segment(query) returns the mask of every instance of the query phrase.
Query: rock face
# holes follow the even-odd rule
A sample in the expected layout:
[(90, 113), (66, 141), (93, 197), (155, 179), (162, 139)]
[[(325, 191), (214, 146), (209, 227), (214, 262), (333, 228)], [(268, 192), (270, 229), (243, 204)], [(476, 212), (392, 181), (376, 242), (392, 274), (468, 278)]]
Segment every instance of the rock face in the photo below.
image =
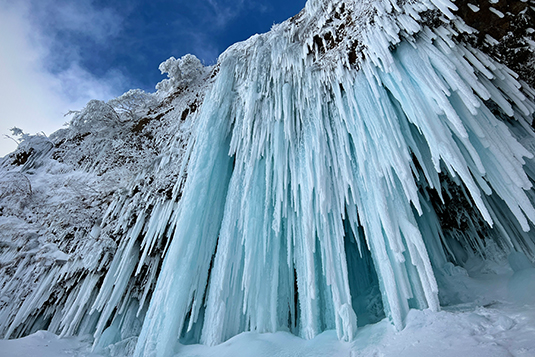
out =
[(457, 15), (463, 19), (466, 24), (478, 31), (471, 36), (467, 36), (466, 40), (492, 57), (503, 63), (516, 72), (522, 80), (529, 84), (532, 88), (535, 87), (535, 2), (531, 0), (520, 1), (488, 0), (459, 0), (454, 3), (458, 8)]
[[(441, 304), (452, 303), (451, 269), (476, 253), (485, 258), (518, 250), (535, 261), (533, 135), (534, 93), (524, 82), (531, 82), (532, 32), (524, 21), (534, 13), (530, 3), (505, 6), (459, 2), (459, 9), (450, 1), (310, 0), (301, 13), (265, 33), (229, 47), (213, 68), (203, 68), (193, 56), (168, 60), (159, 67), (170, 75), (153, 95), (133, 90), (109, 102), (91, 101), (82, 112), (75, 114), (69, 127), (46, 137), (21, 134), (23, 140), (16, 152), (3, 159), (0, 176), (0, 332), (5, 338), (22, 336), (43, 328), (62, 335), (93, 333), (96, 347), (116, 344), (139, 356), (171, 356), (178, 343), (218, 344), (243, 331), (271, 332), (285, 330), (308, 339), (327, 329), (336, 329), (339, 339), (352, 340), (359, 326), (388, 317), (399, 330), (410, 308), (438, 310)], [(503, 24), (491, 33), (480, 14), (490, 12)], [(521, 78), (500, 62), (510, 62)]]

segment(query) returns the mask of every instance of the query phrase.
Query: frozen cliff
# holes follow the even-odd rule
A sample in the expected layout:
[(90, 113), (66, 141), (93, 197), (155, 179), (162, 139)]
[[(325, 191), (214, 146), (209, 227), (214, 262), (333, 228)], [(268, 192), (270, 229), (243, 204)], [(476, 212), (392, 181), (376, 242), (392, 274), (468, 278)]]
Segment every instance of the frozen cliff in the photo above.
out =
[(513, 254), (525, 269), (535, 260), (534, 134), (531, 125), (535, 108), (534, 91), (514, 72), (491, 57), (477, 38), (479, 33), (456, 14), (457, 6), (448, 0), (310, 0), (298, 15), (224, 51), (215, 67), (205, 68), (192, 56), (168, 60), (159, 67), (170, 76), (153, 95), (134, 90), (108, 103), (93, 101), (73, 117), (69, 127), (47, 138), (16, 132), (24, 138), (17, 151), (3, 159), (0, 182), (0, 335), (14, 339), (43, 329), (63, 336), (93, 334), (96, 348), (119, 344), (137, 356), (172, 356), (180, 344), (217, 345), (244, 331), (267, 332), (286, 331), (309, 340), (325, 330), (335, 330), (340, 340), (354, 341), (359, 327), (386, 318), (401, 331), (410, 309), (440, 310), (441, 306), (466, 302), (456, 281), (469, 257), (479, 256), (483, 261)]

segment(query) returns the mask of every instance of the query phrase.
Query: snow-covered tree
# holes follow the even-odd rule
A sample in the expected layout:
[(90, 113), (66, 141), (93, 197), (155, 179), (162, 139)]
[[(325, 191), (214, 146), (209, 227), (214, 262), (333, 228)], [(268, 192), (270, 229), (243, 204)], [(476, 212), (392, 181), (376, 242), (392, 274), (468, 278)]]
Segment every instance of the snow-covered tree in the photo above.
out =
[(126, 115), (130, 119), (135, 119), (136, 113), (140, 111), (149, 107), (153, 104), (155, 100), (153, 95), (144, 91), (140, 89), (132, 89), (118, 97), (108, 101), (107, 104), (114, 108), (117, 113)]
[(74, 116), (69, 125), (78, 132), (84, 133), (87, 132), (97, 132), (103, 130), (109, 130), (117, 127), (121, 121), (119, 116), (112, 106), (103, 101), (97, 100), (90, 100), (82, 111)]
[(158, 91), (166, 92), (173, 88), (183, 85), (186, 85), (192, 82), (200, 76), (203, 72), (204, 67), (199, 59), (195, 55), (187, 54), (178, 59), (172, 57), (163, 62), (159, 65), (159, 69), (163, 75), (167, 72), (168, 78), (158, 83), (156, 87)]

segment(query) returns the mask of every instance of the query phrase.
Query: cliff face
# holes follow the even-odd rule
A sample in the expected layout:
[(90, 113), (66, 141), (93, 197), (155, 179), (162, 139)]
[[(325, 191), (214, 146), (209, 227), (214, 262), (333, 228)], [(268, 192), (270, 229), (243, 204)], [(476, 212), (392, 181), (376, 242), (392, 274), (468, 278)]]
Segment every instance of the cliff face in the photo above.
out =
[[(213, 68), (204, 68), (191, 56), (165, 61), (160, 68), (170, 74), (153, 95), (134, 90), (108, 103), (93, 101), (73, 117), (69, 127), (46, 137), (25, 135), (18, 149), (2, 161), (0, 205), (0, 333), (5, 337), (19, 337), (42, 328), (63, 335), (94, 333), (97, 345), (121, 344), (139, 355), (171, 355), (177, 343), (218, 344), (243, 331), (271, 332), (285, 330), (309, 339), (326, 330), (335, 329), (340, 340), (353, 340), (357, 327), (387, 317), (400, 330), (410, 308), (438, 310), (441, 305), (463, 302), (455, 290), (453, 266), (461, 270), (467, 256), (478, 254), (487, 259), (517, 251), (535, 260), (533, 173), (533, 91), (523, 82), (532, 82), (531, 3), (507, 5), (459, 2), (459, 9), (450, 1), (309, 1), (302, 12), (266, 33), (230, 47)], [(488, 11), (500, 20), (498, 30), (483, 21)], [(498, 60), (508, 61), (521, 79)]]
[(458, 8), (457, 15), (463, 19), (466, 24), (478, 31), (474, 34), (464, 39), (506, 65), (518, 74), (522, 80), (529, 84), (532, 88), (535, 87), (535, 53), (534, 49), (535, 41), (534, 25), (535, 21), (535, 4), (532, 0), (520, 1), (473, 1), (460, 0), (455, 3)]
[[(109, 102), (92, 101), (80, 112), (75, 114), (69, 125), (48, 137), (23, 134), (18, 149), (3, 159), (0, 185), (1, 196), (0, 210), (1, 264), (0, 285), (1, 289), (0, 312), (3, 337), (20, 337), (40, 329), (48, 329), (62, 335), (71, 335), (79, 332), (94, 333), (97, 319), (89, 313), (93, 303), (114, 258), (139, 215), (149, 214), (157, 201), (179, 200), (184, 159), (193, 125), (206, 91), (211, 85), (211, 69), (200, 66), (189, 78), (172, 78), (161, 83), (161, 90), (154, 94), (131, 91)], [(154, 277), (161, 261), (163, 247), (158, 246), (148, 259), (153, 264), (134, 275), (129, 283), (138, 298), (149, 296), (154, 286)], [(132, 329), (138, 333), (139, 326), (133, 324)], [(176, 186), (178, 198), (172, 193)]]

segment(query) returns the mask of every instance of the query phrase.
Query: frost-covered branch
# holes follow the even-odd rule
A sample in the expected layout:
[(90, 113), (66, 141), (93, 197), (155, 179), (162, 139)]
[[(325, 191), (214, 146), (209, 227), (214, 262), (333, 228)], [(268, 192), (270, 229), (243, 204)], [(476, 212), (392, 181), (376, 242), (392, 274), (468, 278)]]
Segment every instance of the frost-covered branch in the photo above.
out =
[(167, 73), (169, 79), (165, 79), (156, 85), (156, 89), (162, 92), (166, 92), (173, 88), (183, 85), (186, 85), (192, 82), (200, 76), (203, 72), (204, 67), (198, 58), (191, 54), (187, 54), (179, 59), (172, 57), (160, 64), (159, 68), (162, 74)]
[(124, 113), (132, 120), (135, 116), (136, 112), (148, 107), (154, 102), (154, 97), (151, 93), (147, 93), (140, 89), (132, 89), (122, 95), (107, 102), (107, 104), (114, 108), (116, 112), (120, 114)]
[(115, 128), (120, 122), (119, 116), (112, 106), (102, 101), (96, 100), (92, 100), (87, 103), (85, 108), (78, 114), (75, 115), (69, 124), (71, 127), (80, 132), (86, 132), (99, 131), (105, 129)]

